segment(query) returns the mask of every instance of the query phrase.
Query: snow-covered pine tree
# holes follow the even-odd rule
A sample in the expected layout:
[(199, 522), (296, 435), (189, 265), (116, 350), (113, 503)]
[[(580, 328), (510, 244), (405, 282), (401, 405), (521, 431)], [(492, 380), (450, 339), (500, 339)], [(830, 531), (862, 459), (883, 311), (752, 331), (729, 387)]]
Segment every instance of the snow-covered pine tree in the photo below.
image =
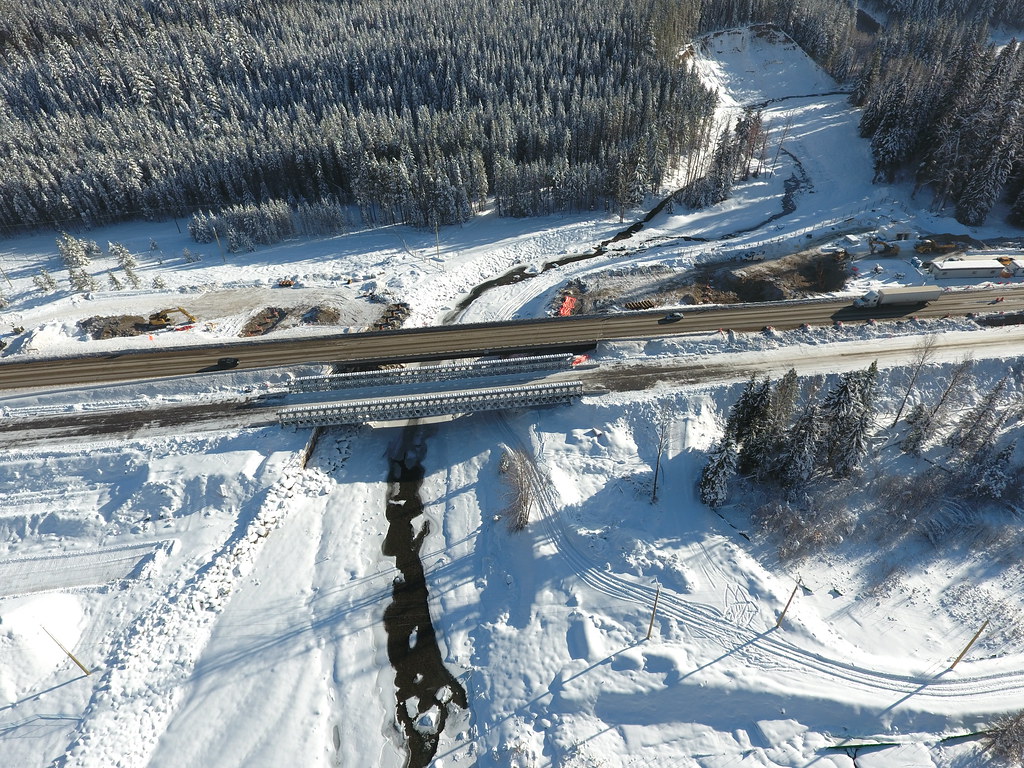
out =
[(37, 289), (44, 293), (49, 293), (57, 288), (57, 282), (50, 272), (44, 268), (40, 268), (37, 274), (32, 276), (33, 282)]
[(932, 421), (930, 411), (921, 403), (916, 403), (905, 418), (909, 427), (900, 445), (903, 451), (912, 455), (919, 456), (932, 433), (931, 425)]
[(710, 454), (709, 459), (701, 474), (698, 487), (701, 501), (711, 507), (716, 509), (724, 505), (728, 498), (729, 492), (729, 485), (736, 473), (738, 455), (736, 443), (730, 436), (726, 435)]
[(73, 268), (68, 270), (69, 274), (69, 280), (73, 291), (80, 293), (86, 293), (97, 289), (98, 285), (92, 275), (81, 268)]
[(1016, 441), (1014, 440), (995, 455), (981, 470), (976, 481), (973, 486), (973, 490), (980, 495), (995, 499), (1001, 499), (1016, 469), (1010, 463), (1016, 449)]
[(778, 431), (785, 430), (791, 421), (799, 394), (799, 381), (795, 369), (791, 368), (776, 385), (772, 395), (772, 417)]
[(137, 261), (134, 256), (125, 246), (119, 243), (108, 242), (108, 252), (115, 260), (124, 273), (128, 282), (132, 287), (137, 289), (141, 287), (141, 282), (135, 270), (137, 266)]
[(725, 432), (739, 445), (748, 437), (753, 426), (766, 405), (770, 400), (770, 384), (768, 379), (759, 383), (755, 377), (751, 376), (737, 400), (731, 408), (726, 423)]
[(823, 458), (823, 447), (821, 443), (821, 434), (820, 411), (817, 405), (812, 403), (805, 410), (786, 434), (782, 444), (777, 463), (777, 470), (779, 482), (783, 487), (792, 491), (798, 491), (807, 485)]
[(762, 388), (755, 390), (752, 406), (753, 416), (749, 432), (741, 445), (739, 466), (742, 472), (753, 473), (761, 480), (777, 476), (776, 469), (780, 452), (783, 448), (785, 432), (789, 424), (798, 390), (796, 372), (792, 368), (779, 383), (773, 387), (767, 378)]
[(848, 424), (848, 430), (844, 437), (836, 443), (830, 454), (830, 459), (833, 473), (838, 477), (843, 478), (851, 476), (860, 466), (863, 457), (867, 454), (869, 446), (868, 441), (871, 425), (871, 414), (866, 411), (861, 411), (854, 420)]
[(837, 477), (846, 477), (856, 470), (867, 451), (867, 438), (871, 428), (873, 409), (871, 402), (877, 368), (874, 364), (865, 371), (854, 371), (841, 375), (837, 384), (827, 395), (822, 406), (822, 415), (828, 425), (826, 434), (829, 466)]
[(69, 271), (83, 269), (91, 263), (88, 255), (86, 241), (80, 239), (63, 232), (57, 238), (58, 251), (65, 266)]
[(1004, 376), (984, 397), (975, 407), (967, 411), (947, 439), (947, 443), (961, 460), (968, 461), (986, 446), (991, 436), (1001, 423), (1003, 418), (1000, 408), (1008, 383), (1008, 378)]

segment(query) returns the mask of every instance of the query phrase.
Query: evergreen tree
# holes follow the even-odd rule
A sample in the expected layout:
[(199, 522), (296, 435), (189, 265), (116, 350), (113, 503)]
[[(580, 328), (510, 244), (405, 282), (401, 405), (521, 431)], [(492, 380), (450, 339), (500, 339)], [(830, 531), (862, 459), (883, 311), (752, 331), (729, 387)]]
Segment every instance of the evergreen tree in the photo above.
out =
[(728, 498), (730, 484), (736, 473), (738, 456), (736, 443), (728, 434), (715, 448), (711, 453), (707, 464), (703, 469), (699, 482), (699, 493), (701, 501), (711, 507), (716, 509), (724, 505)]
[(69, 274), (69, 280), (73, 291), (80, 293), (85, 293), (97, 290), (98, 285), (94, 277), (83, 269), (79, 268), (72, 268), (68, 270)]
[(868, 448), (867, 442), (872, 423), (873, 408), (872, 399), (878, 367), (874, 364), (865, 371), (855, 371), (841, 375), (838, 383), (827, 395), (822, 407), (822, 414), (828, 425), (826, 434), (829, 466), (837, 477), (847, 477), (857, 469)]
[(761, 428), (761, 423), (766, 416), (771, 402), (771, 387), (769, 378), (758, 382), (753, 375), (748, 381), (737, 400), (731, 408), (726, 422), (725, 431), (738, 445), (742, 444), (754, 430)]
[(74, 237), (66, 233), (61, 233), (57, 240), (58, 251), (65, 266), (69, 270), (81, 270), (90, 265), (91, 261), (88, 254), (86, 241)]
[(920, 455), (926, 443), (932, 435), (932, 419), (931, 414), (922, 403), (917, 403), (909, 412), (906, 419), (909, 428), (901, 443), (901, 449), (905, 452), (916, 456)]
[(44, 293), (49, 293), (57, 288), (57, 283), (54, 277), (44, 268), (40, 268), (37, 274), (33, 275), (32, 279), (37, 289)]
[(134, 256), (126, 247), (119, 243), (108, 242), (108, 252), (115, 260), (124, 273), (128, 282), (133, 288), (137, 289), (141, 287), (141, 282), (135, 270), (137, 266), (137, 261)]
[(777, 470), (780, 483), (783, 487), (797, 492), (807, 485), (822, 459), (820, 412), (816, 405), (810, 404), (786, 435), (780, 451)]
[(791, 368), (777, 384), (772, 396), (772, 416), (774, 424), (774, 430), (780, 432), (786, 429), (792, 418), (799, 393), (799, 381), (795, 368)]
[(1003, 377), (985, 396), (976, 406), (965, 413), (946, 441), (963, 460), (969, 460), (980, 452), (988, 444), (990, 439), (1002, 421), (1000, 406), (1008, 384), (1008, 377)]
[(1001, 499), (1014, 472), (1013, 468), (1010, 462), (1016, 449), (1016, 440), (1005, 447), (981, 468), (978, 478), (974, 484), (973, 489), (975, 493), (994, 499)]

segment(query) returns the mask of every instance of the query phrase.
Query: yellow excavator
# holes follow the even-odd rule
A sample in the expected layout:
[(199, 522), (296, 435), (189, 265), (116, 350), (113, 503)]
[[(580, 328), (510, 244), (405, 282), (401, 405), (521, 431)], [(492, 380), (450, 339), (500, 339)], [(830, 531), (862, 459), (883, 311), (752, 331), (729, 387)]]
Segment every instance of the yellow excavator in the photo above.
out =
[(900, 248), (896, 243), (887, 241), (873, 236), (869, 238), (870, 253), (886, 256), (895, 256), (899, 254)]
[(174, 308), (164, 309), (151, 314), (148, 320), (149, 325), (155, 328), (163, 328), (173, 324), (169, 313), (181, 313), (189, 324), (197, 322), (197, 318), (182, 307), (172, 307)]

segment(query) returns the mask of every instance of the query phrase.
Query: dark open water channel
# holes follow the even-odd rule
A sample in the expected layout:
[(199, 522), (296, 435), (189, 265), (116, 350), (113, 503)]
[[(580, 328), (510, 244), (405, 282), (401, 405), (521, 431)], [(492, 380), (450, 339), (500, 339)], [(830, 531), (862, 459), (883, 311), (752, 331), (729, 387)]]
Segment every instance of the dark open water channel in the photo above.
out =
[(388, 501), (386, 512), (389, 528), (383, 544), (383, 554), (394, 558), (401, 575), (395, 579), (392, 602), (384, 611), (388, 656), (395, 670), (397, 718), (405, 732), (408, 749), (406, 768), (424, 768), (429, 765), (435, 754), (448, 717), (449, 707), (455, 705), (465, 709), (468, 705), (465, 689), (445, 667), (438, 648), (428, 606), (428, 593), (420, 553), (421, 546), (429, 531), (429, 520), (416, 530), (415, 520), (422, 515), (423, 507), (419, 493), (424, 474), (422, 459), (425, 453), (421, 431), (415, 427), (407, 427), (390, 460)]

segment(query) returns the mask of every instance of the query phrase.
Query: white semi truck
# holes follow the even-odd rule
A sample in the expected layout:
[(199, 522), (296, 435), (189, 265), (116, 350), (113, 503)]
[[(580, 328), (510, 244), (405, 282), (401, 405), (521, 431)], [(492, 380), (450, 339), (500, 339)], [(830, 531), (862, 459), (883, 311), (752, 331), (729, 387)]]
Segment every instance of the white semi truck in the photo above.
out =
[(902, 287), (880, 288), (869, 292), (854, 301), (854, 305), (858, 307), (873, 307), (886, 305), (909, 304), (923, 304), (939, 298), (943, 292), (943, 288), (932, 286), (910, 286)]

